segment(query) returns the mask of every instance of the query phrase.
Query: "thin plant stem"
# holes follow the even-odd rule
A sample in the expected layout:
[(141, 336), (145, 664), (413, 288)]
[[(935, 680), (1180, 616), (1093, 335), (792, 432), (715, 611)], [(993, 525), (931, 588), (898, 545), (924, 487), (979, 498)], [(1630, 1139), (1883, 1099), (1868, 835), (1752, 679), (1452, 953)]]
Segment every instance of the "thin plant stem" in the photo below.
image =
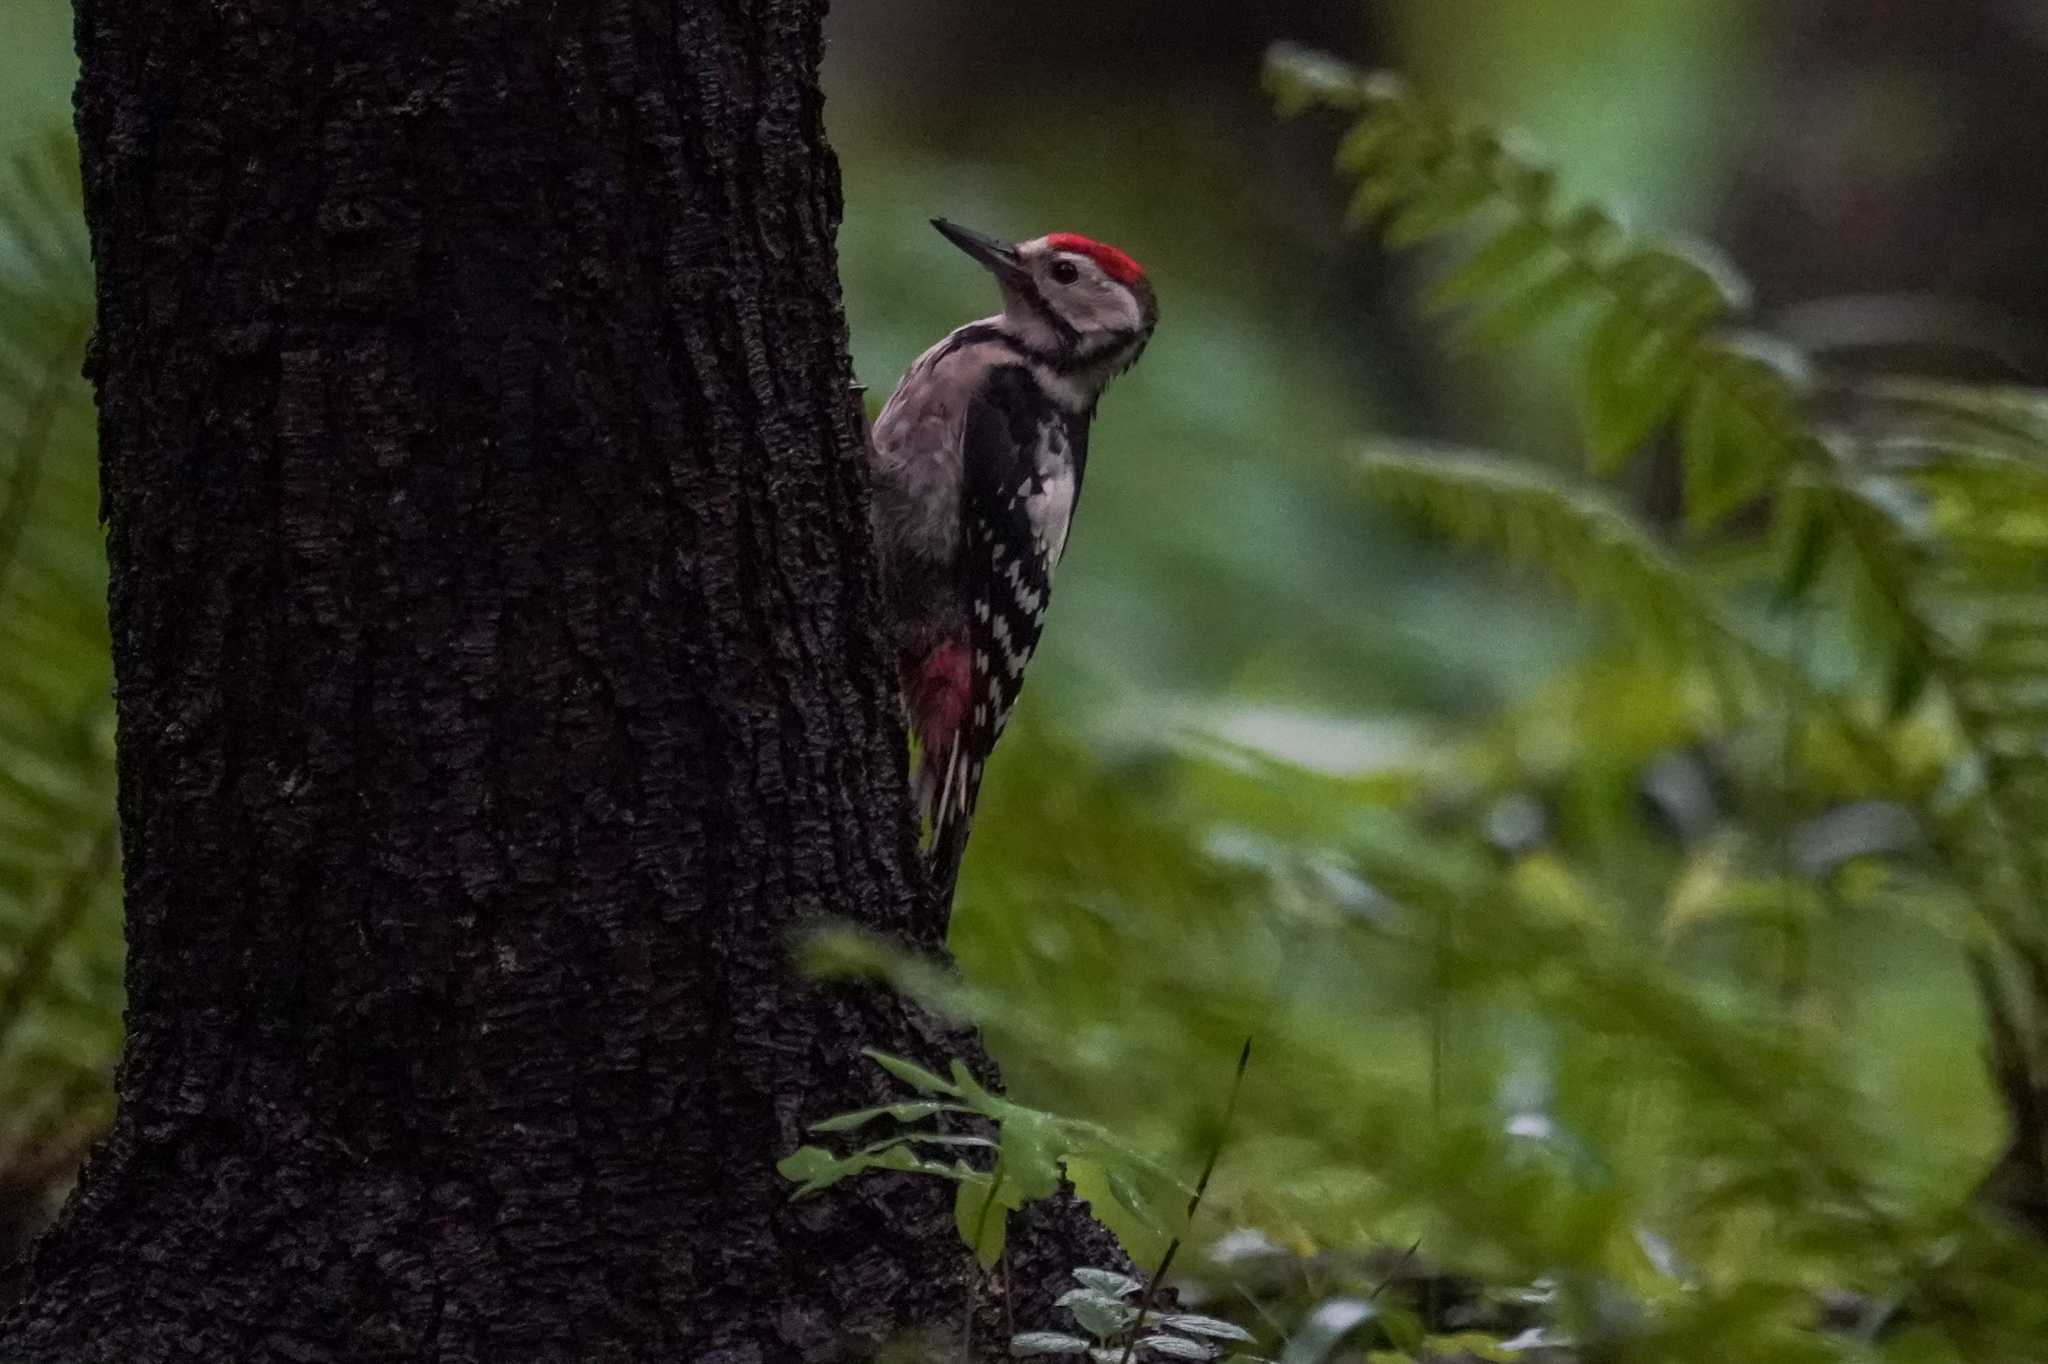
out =
[[(972, 1246), (969, 1252), (972, 1265), (968, 1279), (967, 1306), (963, 1321), (961, 1350), (963, 1359), (970, 1355), (973, 1339), (973, 1315), (977, 1295), (976, 1288), (981, 1279), (979, 1253), (986, 1226), (1004, 1175), (1003, 1162), (999, 1152), (991, 1172), (989, 1190), (977, 1215)], [(1006, 1313), (1008, 1309), (1006, 1276), (1005, 1283)]]
[[(1187, 1206), (1186, 1223), (1190, 1229), (1228, 1136), (1251, 1053), (1252, 1039), (1247, 1036), (1240, 1053), (1218, 1133)], [(1149, 1317), (1155, 1295), (1170, 1269), (1182, 1243), (1183, 1235), (1176, 1235), (1170, 1241), (1140, 1300), (1138, 1312), (1118, 1364), (1130, 1364), (1139, 1338)]]

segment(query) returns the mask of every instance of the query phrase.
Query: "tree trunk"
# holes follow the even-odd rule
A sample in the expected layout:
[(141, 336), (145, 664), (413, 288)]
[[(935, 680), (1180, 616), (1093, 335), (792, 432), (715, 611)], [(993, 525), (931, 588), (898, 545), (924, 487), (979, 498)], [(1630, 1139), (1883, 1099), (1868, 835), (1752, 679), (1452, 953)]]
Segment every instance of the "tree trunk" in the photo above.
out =
[[(890, 668), (880, 648), (865, 519), (865, 476), (832, 248), (841, 202), (817, 92), (821, 0), (671, 6), (647, 0), (155, 4), (79, 0), (79, 116), (100, 298), (96, 348), (117, 686), (131, 996), (116, 1125), (34, 1265), (30, 1296), (0, 1333), (5, 1360), (824, 1360), (852, 1355), (891, 1325), (957, 1321), (969, 1291), (946, 1186), (905, 1175), (794, 1206), (772, 1165), (811, 1119), (876, 1097), (858, 1047), (975, 1054), (887, 995), (807, 987), (786, 969), (791, 930), (831, 913), (938, 948), (946, 907), (918, 884)], [(1106, 1252), (1070, 1207), (1020, 1242), (1019, 1311), (1036, 1312), (1060, 1270)]]

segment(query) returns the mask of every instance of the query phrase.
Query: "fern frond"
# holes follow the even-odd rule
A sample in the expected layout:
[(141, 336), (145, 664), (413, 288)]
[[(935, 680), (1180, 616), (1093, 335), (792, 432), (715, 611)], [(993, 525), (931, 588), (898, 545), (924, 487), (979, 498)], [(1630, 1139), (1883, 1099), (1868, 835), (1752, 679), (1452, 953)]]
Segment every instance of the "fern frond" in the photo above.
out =
[[(1856, 418), (1842, 430), (1825, 432), (1803, 409), (1814, 382), (1807, 359), (1787, 343), (1738, 333), (1745, 288), (1720, 264), (1632, 234), (1606, 209), (1561, 201), (1553, 174), (1492, 131), (1437, 109), (1397, 80), (1282, 47), (1269, 54), (1266, 79), (1284, 108), (1331, 107), (1354, 117), (1337, 161), (1356, 182), (1359, 220), (1404, 225), (1387, 236), (1405, 243), (1468, 228), (1473, 241), (1435, 295), (1438, 302), (1490, 301), (1475, 330), (1491, 340), (1571, 316), (1582, 317), (1580, 409), (1590, 467), (1610, 472), (1658, 430), (1677, 424), (1688, 528), (1707, 531), (1762, 495), (1775, 493), (1787, 535), (1787, 588), (1802, 592), (1829, 543), (1844, 545), (1851, 622), (1889, 670), (1895, 710), (1911, 704), (1931, 680), (1949, 701), (1982, 797), (1968, 836), (2004, 849), (1996, 858), (1962, 857), (1964, 867), (2008, 881), (1985, 890), (2006, 906), (2001, 926), (2024, 945), (2048, 938), (2048, 840), (2033, 833), (2048, 815), (2048, 634), (2040, 607), (2048, 529), (2042, 470), (2048, 467), (2048, 397), (2024, 391), (1895, 379), (1855, 393)], [(1546, 557), (1570, 583), (1627, 595), (1685, 580), (1634, 548), (1624, 556), (1613, 549), (1626, 517), (1605, 515), (1580, 569), (1555, 552)], [(1469, 520), (1500, 504), (1468, 481), (1445, 491), (1443, 512)], [(2043, 996), (2042, 1051), (2048, 1062), (2048, 993)], [(1552, 512), (1578, 505), (1552, 497)], [(1626, 589), (1611, 575), (1635, 575)]]
[(1383, 446), (1368, 451), (1362, 465), (1374, 493), (1415, 509), (1453, 538), (1490, 548), (1518, 566), (1538, 568), (1574, 594), (1617, 610), (1639, 642), (1680, 665), (1700, 663), (1722, 680), (1746, 684), (1775, 665), (1762, 645), (1746, 637), (1629, 515), (1596, 490), (1570, 486), (1536, 468), (1475, 453)]
[(1657, 541), (1632, 517), (1595, 489), (1573, 486), (1537, 468), (1473, 453), (1382, 446), (1366, 454), (1363, 467), (1374, 493), (1415, 509), (1451, 537), (1488, 547), (1513, 562), (1540, 570), (1572, 594), (1615, 613), (1632, 643), (1676, 668), (1697, 670), (1712, 682), (1729, 717), (1813, 706), (1873, 768), (1872, 777), (1890, 773), (1881, 739), (1857, 720), (1847, 699), (1829, 692), (1782, 648), (1722, 603), (1698, 574)]
[(2040, 828), (2048, 803), (2048, 583), (2048, 463), (2018, 459), (1999, 450), (1936, 447), (1894, 440), (1870, 450), (1873, 467), (1841, 481), (1836, 491), (1843, 523), (1860, 547), (1859, 555), (1929, 677), (1939, 683), (1970, 757), (1956, 784), (1959, 837), (1971, 848), (1957, 869), (1975, 879), (1985, 903), (1998, 908), (2001, 926), (2048, 979), (2048, 833)]
[(1581, 323), (1578, 410), (1590, 468), (1611, 473), (1661, 430), (1679, 424), (1689, 527), (1708, 530), (1759, 495), (1789, 466), (1826, 463), (1826, 449), (1799, 416), (1800, 363), (1781, 348), (1766, 348), (1734, 331), (1749, 296), (1746, 284), (1712, 251), (1634, 235), (1612, 212), (1596, 204), (1564, 202), (1552, 172), (1497, 132), (1438, 110), (1391, 75), (1363, 73), (1284, 44), (1267, 56), (1267, 84), (1285, 111), (1324, 106), (1352, 113), (1357, 121), (1338, 149), (1338, 167), (1357, 182), (1350, 218), (1356, 227), (1383, 223), (1390, 244), (1409, 245), (1466, 229), (1468, 239), (1427, 299), (1437, 308), (1478, 306), (1463, 335), (1493, 345), (1572, 318)]
[(1982, 448), (2034, 463), (2048, 462), (2048, 395), (2038, 390), (2009, 386), (1981, 386), (1907, 376), (1894, 376), (1857, 382), (1846, 396), (1873, 413), (1880, 431), (1908, 431), (1933, 445)]

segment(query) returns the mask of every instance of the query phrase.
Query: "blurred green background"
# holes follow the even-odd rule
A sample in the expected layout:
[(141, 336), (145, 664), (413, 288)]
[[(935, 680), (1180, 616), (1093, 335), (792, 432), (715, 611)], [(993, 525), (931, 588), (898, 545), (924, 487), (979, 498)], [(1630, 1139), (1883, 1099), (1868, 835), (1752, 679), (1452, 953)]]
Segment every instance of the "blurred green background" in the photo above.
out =
[[(1781, 1017), (1846, 1088), (1814, 1147), (1872, 1148), (1852, 1165), (1910, 1202), (1959, 1199), (1999, 1153), (2004, 1126), (1985, 1077), (1981, 1019), (1941, 897), (1882, 868), (1886, 806), (1846, 761), (1795, 753), (1797, 723), (1733, 726), (1701, 701), (1698, 680), (1645, 661), (1598, 615), (1442, 543), (1369, 497), (1354, 456), (1381, 434), (1470, 443), (1565, 468), (1580, 463), (1570, 347), (1557, 337), (1511, 353), (1461, 353), (1416, 313), (1432, 254), (1394, 261), (1343, 228), (1345, 190), (1329, 170), (1337, 122), (1276, 122), (1255, 81), (1259, 53), (1275, 38), (1318, 44), (1515, 130), (1555, 159), (1563, 185), (1681, 243), (1716, 242), (1756, 284), (1756, 320), (1841, 365), (2039, 383), (2048, 219), (2027, 154), (2048, 124), (2034, 79), (2044, 34), (1997, 3), (1391, 0), (1370, 4), (1043, 4), (1013, 9), (853, 2), (835, 7), (828, 111), (848, 190), (841, 249), (856, 364), (877, 403), (911, 356), (991, 300), (924, 224), (935, 213), (1009, 236), (1069, 227), (1118, 243), (1150, 268), (1164, 317), (1146, 361), (1104, 399), (1085, 497), (1044, 644), (989, 785), (954, 919), (953, 945), (1014, 1093), (1058, 1111), (1099, 1118), (1197, 1167), (1240, 1040), (1257, 1037), (1247, 1128), (1224, 1160), (1209, 1231), (1250, 1226), (1313, 1268), (1288, 1283), (1309, 1298), (1376, 1281), (1326, 1269), (1331, 1253), (1424, 1240), (1448, 1260), (1503, 1279), (1572, 1264), (1656, 1303), (1676, 1261), (1730, 1295), (1764, 1282), (1843, 1283), (1796, 1219), (1720, 1206), (1699, 1188), (1719, 1158), (1772, 1141), (1773, 1119), (1734, 1105), (1678, 1043), (1694, 1026), (1627, 992), (1670, 971), (1772, 1093), (1836, 1092), (1774, 1049)], [(1557, 987), (1500, 900), (1501, 888), (1576, 922), (1617, 957)], [(1558, 1191), (1470, 1133), (1507, 1129), (1587, 1156)], [(1405, 938), (1398, 907), (1432, 901), (1496, 959)], [(1677, 514), (1673, 460), (1649, 458), (1624, 491), (1653, 526)], [(1670, 1358), (1778, 1358), (1703, 1331)], [(1095, 1202), (1133, 1245), (1156, 1251), (1135, 1215), (1095, 1188)]]
[[(1257, 84), (1261, 53), (1283, 37), (1405, 72), (1436, 95), (1523, 131), (1557, 159), (1565, 183), (1664, 233), (1717, 240), (1758, 284), (1758, 318), (1814, 346), (1966, 375), (2037, 381), (2048, 372), (2048, 158), (2012, 150), (2048, 126), (2039, 69), (2048, 25), (1996, 0), (1545, 0), (1434, 0), (961, 4), (954, 0), (838, 0), (831, 15), (827, 116), (846, 184), (841, 256), (854, 357), (874, 408), (921, 348), (994, 304), (986, 280), (926, 226), (935, 214), (1010, 237), (1072, 229), (1117, 243), (1147, 265), (1163, 301), (1158, 339), (1102, 404), (1083, 506), (1031, 683), (992, 771), (956, 917), (954, 943), (969, 978), (1005, 999), (991, 1030), (1019, 1094), (1116, 1124), (1168, 1151), (1193, 1150), (1243, 1035), (1264, 1037), (1252, 1085), (1272, 1123), (1220, 1189), (1220, 1214), (1307, 1251), (1404, 1242), (1429, 1221), (1373, 1195), (1337, 1159), (1336, 1126), (1384, 1120), (1373, 1096), (1417, 1104), (1417, 1125), (1602, 1108), (1616, 1179), (1653, 1190), (1672, 1155), (1665, 1061), (1620, 1037), (1593, 1046), (1539, 1012), (1448, 994), (1424, 944), (1373, 947), (1355, 928), (1385, 922), (1386, 867), (1409, 859), (1432, 885), (1489, 859), (1603, 927), (1604, 942), (1742, 1000), (1757, 987), (1837, 1040), (1853, 1083), (1901, 1136), (1879, 1162), (1906, 1187), (1962, 1189), (1996, 1153), (1999, 1124), (1982, 1076), (1977, 1017), (1952, 939), (1878, 894), (1827, 884), (1797, 929), (1716, 926), (1734, 847), (1780, 846), (1788, 869), (1861, 794), (1821, 762), (1758, 787), (1728, 753), (1751, 742), (1700, 707), (1683, 677), (1640, 663), (1597, 617), (1372, 505), (1354, 455), (1377, 432), (1459, 441), (1559, 464), (1577, 459), (1565, 350), (1459, 355), (1415, 315), (1416, 270), (1342, 230), (1345, 191), (1329, 174), (1335, 123), (1275, 120)], [(38, 952), (66, 886), (95, 876), (104, 817), (66, 814), (104, 799), (104, 669), (80, 658), (75, 632), (59, 674), (70, 727), (12, 729), (0, 759), (0, 817), (44, 840), (0, 881), (0, 1091), (65, 1120), (0, 1119), (0, 1262), (46, 1214), (103, 1106), (117, 998), (111, 882), (91, 879), (63, 980)], [(0, 153), (28, 155), (69, 112), (69, 12), (62, 0), (10, 0), (0, 59)], [(1, 510), (74, 547), (90, 534), (89, 398), (69, 379), (60, 394), (70, 479), (16, 480)], [(1653, 522), (1671, 515), (1671, 476), (1651, 459), (1627, 491)], [(1713, 1253), (1742, 1260), (1759, 1231), (1722, 1226)], [(67, 805), (44, 792), (52, 768), (76, 777)], [(59, 585), (89, 605), (97, 585), (69, 572)]]

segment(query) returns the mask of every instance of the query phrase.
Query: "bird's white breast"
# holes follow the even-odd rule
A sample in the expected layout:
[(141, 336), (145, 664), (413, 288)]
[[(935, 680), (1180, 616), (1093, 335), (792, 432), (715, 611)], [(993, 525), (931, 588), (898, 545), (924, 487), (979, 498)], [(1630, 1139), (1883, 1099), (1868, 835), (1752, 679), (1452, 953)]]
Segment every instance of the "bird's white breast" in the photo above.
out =
[(1038, 479), (1026, 496), (1026, 511), (1035, 535), (1045, 552), (1048, 574), (1063, 556), (1069, 530), (1076, 489), (1075, 467), (1064, 431), (1055, 427), (1048, 431), (1038, 458)]

